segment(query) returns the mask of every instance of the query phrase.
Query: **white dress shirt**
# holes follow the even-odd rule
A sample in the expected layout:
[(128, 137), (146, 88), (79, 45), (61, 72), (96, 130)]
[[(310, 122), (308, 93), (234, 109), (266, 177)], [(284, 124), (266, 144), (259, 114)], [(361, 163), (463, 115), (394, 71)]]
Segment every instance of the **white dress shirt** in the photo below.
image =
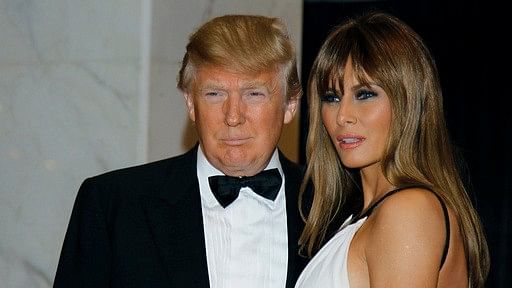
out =
[(249, 187), (243, 187), (237, 199), (225, 208), (219, 204), (209, 188), (208, 176), (225, 175), (210, 164), (199, 146), (197, 158), (197, 173), (199, 182), (205, 235), (207, 262), (211, 288), (278, 288), (285, 287), (287, 273), (288, 247), (285, 188), (285, 179), (276, 148), (266, 169), (278, 168), (283, 180), (281, 187), (275, 200), (270, 200), (256, 194)]

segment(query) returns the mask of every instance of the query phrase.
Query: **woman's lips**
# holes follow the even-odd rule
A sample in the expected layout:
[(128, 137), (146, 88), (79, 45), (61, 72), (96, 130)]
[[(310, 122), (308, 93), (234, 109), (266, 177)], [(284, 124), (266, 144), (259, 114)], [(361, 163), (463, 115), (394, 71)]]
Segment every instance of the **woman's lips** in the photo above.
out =
[(339, 147), (342, 149), (351, 149), (355, 148), (359, 146), (364, 142), (366, 138), (362, 136), (358, 135), (349, 135), (346, 134), (338, 136), (337, 135), (336, 139), (338, 142)]

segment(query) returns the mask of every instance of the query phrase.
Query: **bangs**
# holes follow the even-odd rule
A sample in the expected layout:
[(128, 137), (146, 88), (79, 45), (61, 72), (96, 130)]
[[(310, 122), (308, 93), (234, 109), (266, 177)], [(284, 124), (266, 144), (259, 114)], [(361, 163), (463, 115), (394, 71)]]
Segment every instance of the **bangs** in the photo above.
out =
[(313, 75), (311, 80), (315, 82), (315, 91), (317, 95), (321, 95), (335, 87), (339, 87), (341, 93), (343, 94), (343, 83), (346, 65), (348, 61), (351, 61), (353, 71), (358, 81), (363, 85), (369, 85), (369, 78), (373, 79), (372, 74), (375, 74), (377, 64), (370, 51), (371, 44), (356, 27), (352, 27), (351, 29), (340, 31), (328, 39), (322, 47), (319, 53), (322, 57), (317, 58), (312, 71)]

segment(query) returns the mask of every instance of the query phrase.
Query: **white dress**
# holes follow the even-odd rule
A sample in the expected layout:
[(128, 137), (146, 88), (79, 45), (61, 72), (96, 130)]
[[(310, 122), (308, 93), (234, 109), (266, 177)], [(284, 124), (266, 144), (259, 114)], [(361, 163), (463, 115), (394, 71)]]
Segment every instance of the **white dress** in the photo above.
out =
[(344, 223), (339, 230), (318, 252), (311, 260), (298, 278), (295, 288), (346, 288), (350, 287), (349, 285), (347, 261), (350, 244), (355, 234), (360, 228), (367, 218), (366, 216), (353, 223), (350, 224), (352, 217), (351, 215)]
[(417, 186), (400, 187), (385, 194), (362, 214), (356, 222), (351, 224), (352, 216), (348, 217), (340, 229), (320, 250), (311, 260), (298, 278), (295, 288), (311, 288), (315, 287), (326, 288), (349, 288), (348, 269), (347, 261), (350, 244), (355, 234), (365, 222), (368, 217), (377, 206), (388, 197), (406, 188), (415, 187), (420, 187), (426, 189), (434, 194), (441, 204), (445, 218), (446, 234), (445, 244), (441, 261), (440, 268), (444, 263), (449, 248), (450, 230), (448, 210), (441, 197), (432, 191), (425, 187), (416, 185)]

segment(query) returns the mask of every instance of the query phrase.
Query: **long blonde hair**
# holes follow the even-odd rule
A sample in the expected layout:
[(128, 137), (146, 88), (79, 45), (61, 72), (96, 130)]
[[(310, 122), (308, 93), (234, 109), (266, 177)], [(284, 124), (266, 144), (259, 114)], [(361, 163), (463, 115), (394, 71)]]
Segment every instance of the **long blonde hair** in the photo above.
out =
[(384, 13), (371, 13), (348, 21), (331, 32), (321, 48), (311, 70), (308, 84), (309, 118), (309, 128), (306, 151), (308, 164), (300, 199), (309, 180), (314, 184), (314, 198), (300, 242), (309, 255), (321, 246), (325, 239), (328, 225), (343, 206), (347, 197), (354, 193), (359, 193), (351, 172), (343, 166), (322, 122), (320, 97), (334, 81), (343, 81), (344, 68), (349, 58), (360, 83), (367, 83), (369, 77), (385, 90), (390, 99), (393, 113), (387, 149), (381, 162), (384, 175), (396, 187), (413, 184), (427, 186), (438, 194), (455, 213), (464, 241), (464, 247), (467, 258), (468, 272), (472, 287), (483, 287), (489, 268), (489, 253), (479, 218), (464, 187), (456, 165), (444, 117), (441, 89), (434, 60), (420, 37), (407, 25), (395, 17)]

